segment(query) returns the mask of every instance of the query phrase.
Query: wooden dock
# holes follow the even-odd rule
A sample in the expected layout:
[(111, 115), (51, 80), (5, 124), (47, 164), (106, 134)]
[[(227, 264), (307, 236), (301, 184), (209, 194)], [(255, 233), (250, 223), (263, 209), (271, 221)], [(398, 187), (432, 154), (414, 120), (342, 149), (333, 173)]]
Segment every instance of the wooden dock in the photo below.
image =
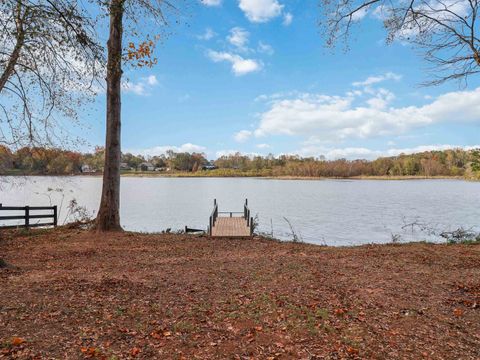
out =
[(214, 208), (209, 220), (209, 230), (208, 232), (211, 237), (236, 238), (250, 238), (253, 234), (253, 218), (250, 217), (250, 211), (248, 207), (248, 200), (245, 200), (244, 208), (244, 212), (219, 212), (216, 200), (214, 200)]

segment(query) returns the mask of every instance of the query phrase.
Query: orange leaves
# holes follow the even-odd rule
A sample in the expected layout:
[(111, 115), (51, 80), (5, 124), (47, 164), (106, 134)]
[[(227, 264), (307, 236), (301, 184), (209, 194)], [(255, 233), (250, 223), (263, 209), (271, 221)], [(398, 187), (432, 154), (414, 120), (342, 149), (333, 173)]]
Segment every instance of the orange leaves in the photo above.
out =
[(339, 316), (343, 316), (344, 315), (346, 311), (345, 310), (341, 308), (338, 308), (334, 310), (335, 315)]
[(153, 330), (150, 334), (151, 337), (158, 340), (162, 338), (162, 337), (158, 332), (154, 331)]
[(99, 350), (97, 348), (93, 347), (83, 347), (80, 349), (83, 354), (87, 357), (92, 358), (96, 356), (99, 354)]
[(359, 350), (350, 346), (347, 346), (346, 350), (348, 354), (353, 355), (358, 355), (359, 351)]
[(463, 314), (463, 310), (458, 308), (456, 308), (453, 310), (453, 314), (458, 317), (461, 317)]
[(134, 66), (143, 67), (152, 67), (157, 63), (157, 59), (152, 57), (155, 47), (155, 42), (152, 40), (142, 41), (137, 47), (134, 42), (130, 42), (127, 48), (127, 53), (124, 57), (125, 61), (131, 62), (135, 61)]
[(15, 346), (19, 346), (26, 342), (25, 339), (18, 337), (13, 337), (11, 341), (11, 345)]
[(131, 349), (130, 354), (130, 355), (134, 357), (140, 354), (141, 350), (137, 347), (135, 347)]

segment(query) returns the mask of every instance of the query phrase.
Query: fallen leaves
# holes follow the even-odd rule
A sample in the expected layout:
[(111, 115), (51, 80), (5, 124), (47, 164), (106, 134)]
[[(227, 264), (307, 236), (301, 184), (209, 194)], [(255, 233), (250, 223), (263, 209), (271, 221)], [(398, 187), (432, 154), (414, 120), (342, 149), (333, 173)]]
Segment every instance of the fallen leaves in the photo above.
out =
[(11, 340), (11, 345), (15, 346), (19, 346), (25, 343), (27, 341), (23, 338), (19, 337), (13, 337)]
[(131, 349), (130, 354), (133, 357), (135, 357), (140, 354), (141, 350), (137, 347), (135, 347)]
[[(174, 358), (181, 359), (226, 357), (234, 359), (331, 358), (374, 358), (376, 354), (388, 354), (393, 358), (422, 358), (422, 350), (432, 358), (476, 358), (472, 345), (480, 344), (479, 284), (480, 268), (472, 266), (480, 262), (478, 247), (465, 247), (433, 245), (372, 246), (357, 248), (318, 248), (310, 245), (278, 243), (259, 239), (252, 241), (227, 241), (172, 235), (109, 234), (99, 239), (93, 234), (79, 233), (61, 241), (52, 235), (0, 244), (0, 250), (6, 249), (8, 258), (21, 266), (28, 252), (28, 271), (0, 274), (0, 287), (5, 290), (0, 300), (0, 358), (35, 358), (35, 354), (44, 354), (46, 358), (135, 359)], [(466, 272), (465, 250), (472, 265)], [(96, 249), (87, 256), (86, 249)]]
[(456, 308), (453, 311), (454, 315), (458, 317), (461, 317), (463, 314), (464, 313), (462, 309)]

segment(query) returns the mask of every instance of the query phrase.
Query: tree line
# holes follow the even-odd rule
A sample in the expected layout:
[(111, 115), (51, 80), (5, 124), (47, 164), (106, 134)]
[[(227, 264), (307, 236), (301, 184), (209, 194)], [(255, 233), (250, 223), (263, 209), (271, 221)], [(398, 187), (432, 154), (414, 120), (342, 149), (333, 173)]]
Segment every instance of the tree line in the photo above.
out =
[[(223, 156), (213, 161), (207, 160), (205, 154), (169, 151), (165, 154), (154, 156), (145, 156), (122, 152), (121, 159), (123, 171), (145, 171), (145, 164), (162, 171), (195, 175), (230, 176), (284, 176), (307, 177), (335, 177), (342, 178), (366, 176), (422, 176), (426, 177), (441, 176), (453, 176), (480, 179), (480, 149), (468, 150), (452, 149), (440, 151), (431, 151), (380, 158), (373, 160), (349, 160), (345, 159), (327, 160), (322, 157), (303, 157), (296, 155), (285, 155), (249, 156), (239, 153)], [(40, 147), (30, 148), (26, 147), (13, 151), (4, 146), (0, 146), (0, 174), (15, 174), (62, 175), (79, 174), (87, 168), (91, 171), (102, 172), (105, 159), (105, 151), (103, 147), (97, 147), (92, 153), (83, 153), (53, 148), (44, 148)]]

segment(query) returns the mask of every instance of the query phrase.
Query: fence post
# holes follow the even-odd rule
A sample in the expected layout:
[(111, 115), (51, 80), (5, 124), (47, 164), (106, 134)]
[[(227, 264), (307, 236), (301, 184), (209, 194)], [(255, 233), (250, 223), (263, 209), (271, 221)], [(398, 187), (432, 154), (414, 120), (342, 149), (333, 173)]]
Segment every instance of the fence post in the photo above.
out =
[(29, 206), (25, 206), (25, 226), (28, 230), (29, 226), (29, 219), (30, 211)]
[(250, 221), (250, 235), (253, 235), (253, 225), (252, 227), (253, 223), (253, 216)]
[(54, 227), (57, 227), (58, 219), (57, 209), (57, 205), (56, 205), (54, 206), (53, 207), (53, 213), (54, 219), (53, 224), (54, 222)]

